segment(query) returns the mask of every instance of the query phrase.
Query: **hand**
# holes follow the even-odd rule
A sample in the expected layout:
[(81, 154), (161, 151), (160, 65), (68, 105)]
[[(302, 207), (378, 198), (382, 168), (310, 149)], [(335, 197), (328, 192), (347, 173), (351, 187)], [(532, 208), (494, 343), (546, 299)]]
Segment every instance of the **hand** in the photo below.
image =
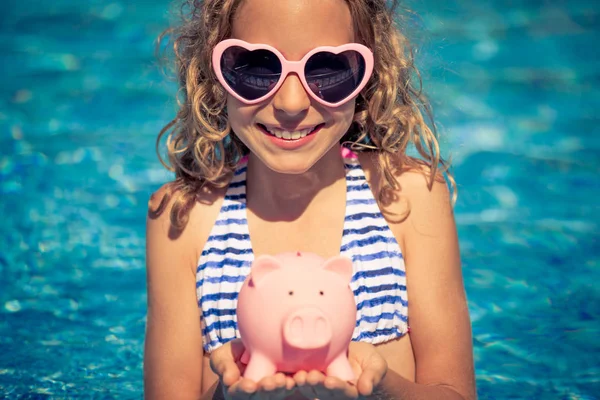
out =
[(372, 394), (374, 390), (380, 383), (388, 372), (388, 365), (386, 361), (372, 344), (361, 342), (351, 342), (349, 348), (349, 352), (348, 356), (350, 364), (358, 377), (356, 384), (358, 391), (361, 396), (368, 396)]
[(271, 400), (276, 400), (283, 399), (293, 393), (295, 384), (293, 379), (281, 373), (266, 377), (257, 382), (242, 377), (246, 366), (240, 361), (245, 349), (241, 339), (235, 339), (223, 345), (211, 353), (210, 360), (211, 370), (218, 375), (223, 387), (223, 394), (226, 399), (241, 400), (247, 399), (258, 400), (266, 399)]
[(337, 399), (356, 399), (363, 396), (368, 396), (372, 394), (374, 389), (381, 381), (387, 372), (387, 363), (372, 344), (361, 342), (351, 342), (349, 347), (348, 358), (355, 374), (359, 378), (354, 382), (346, 382), (331, 376), (327, 377), (322, 373), (318, 371), (300, 371), (294, 375), (294, 380), (300, 391), (304, 396), (312, 399), (317, 398), (320, 400)]
[(327, 400), (334, 399), (338, 400), (349, 399), (358, 399), (359, 395), (357, 388), (353, 382), (347, 382), (332, 376), (325, 376), (322, 372), (315, 370), (310, 371), (299, 371), (294, 376), (294, 380), (300, 393), (305, 397), (309, 399)]

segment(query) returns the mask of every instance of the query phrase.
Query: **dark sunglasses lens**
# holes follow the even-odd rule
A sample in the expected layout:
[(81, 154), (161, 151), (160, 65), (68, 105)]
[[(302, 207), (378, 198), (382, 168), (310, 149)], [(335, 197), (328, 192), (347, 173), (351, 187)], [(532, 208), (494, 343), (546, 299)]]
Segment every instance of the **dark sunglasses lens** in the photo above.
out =
[(233, 46), (224, 51), (222, 55), (220, 64), (222, 73), (229, 87), (240, 96), (248, 100), (255, 100), (265, 95), (270, 92), (280, 79), (282, 67), (280, 62), (276, 55), (270, 51), (264, 49), (251, 51), (241, 47)]
[(360, 85), (365, 75), (365, 61), (361, 54), (355, 51), (347, 51), (337, 54), (326, 52), (319, 52), (310, 57), (305, 67), (305, 75), (307, 83), (313, 92), (320, 98), (329, 103), (336, 103), (345, 99)]

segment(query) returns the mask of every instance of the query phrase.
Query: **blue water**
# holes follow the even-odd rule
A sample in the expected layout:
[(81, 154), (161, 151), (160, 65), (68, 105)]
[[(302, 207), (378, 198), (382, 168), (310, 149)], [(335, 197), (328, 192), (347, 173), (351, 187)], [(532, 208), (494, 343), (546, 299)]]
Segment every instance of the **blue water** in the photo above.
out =
[[(0, 19), (0, 265), (0, 396), (6, 398), (141, 398), (142, 388), (142, 355), (145, 319), (144, 223), (148, 196), (171, 176), (158, 163), (153, 149), (157, 132), (175, 112), (174, 85), (160, 74), (153, 55), (153, 39), (168, 24), (167, 1), (125, 2), (58, 0), (52, 2), (4, 0)], [(409, 21), (415, 32), (426, 91), (433, 100), (445, 152), (452, 155), (459, 192), (456, 214), (473, 328), (478, 391), (481, 399), (600, 399), (600, 311), (598, 239), (600, 183), (600, 57), (600, 11), (595, 1), (528, 1), (414, 0), (409, 4), (422, 15)]]

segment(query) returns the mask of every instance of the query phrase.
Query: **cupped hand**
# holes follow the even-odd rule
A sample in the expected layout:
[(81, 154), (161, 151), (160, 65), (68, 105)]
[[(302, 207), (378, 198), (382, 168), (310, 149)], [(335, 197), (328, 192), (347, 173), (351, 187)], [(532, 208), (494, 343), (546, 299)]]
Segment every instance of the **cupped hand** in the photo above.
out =
[(265, 377), (258, 382), (242, 377), (246, 366), (240, 361), (244, 352), (244, 345), (240, 339), (236, 339), (228, 342), (211, 353), (210, 360), (211, 369), (217, 374), (222, 384), (225, 399), (240, 400), (250, 399), (255, 400), (280, 400), (292, 394), (294, 390), (295, 383), (292, 378), (281, 373)]
[(309, 371), (299, 371), (294, 376), (294, 380), (300, 393), (305, 397), (309, 399), (329, 400), (358, 399), (359, 393), (354, 383), (344, 381), (336, 377), (330, 376), (325, 376), (322, 372), (315, 370)]
[(351, 382), (347, 382), (332, 376), (326, 376), (322, 373), (318, 371), (300, 371), (294, 375), (294, 380), (300, 391), (305, 397), (312, 398), (317, 398), (320, 400), (330, 400), (356, 399), (360, 397), (371, 395), (376, 387), (382, 381), (386, 374), (388, 368), (387, 363), (374, 346), (370, 344), (361, 342), (351, 342), (349, 347), (348, 358), (357, 379)]
[(353, 342), (350, 343), (348, 355), (349, 361), (355, 373), (358, 378), (356, 384), (358, 391), (361, 396), (368, 396), (372, 394), (374, 390), (384, 378), (388, 370), (388, 366), (387, 362), (379, 352), (374, 345), (363, 342)]

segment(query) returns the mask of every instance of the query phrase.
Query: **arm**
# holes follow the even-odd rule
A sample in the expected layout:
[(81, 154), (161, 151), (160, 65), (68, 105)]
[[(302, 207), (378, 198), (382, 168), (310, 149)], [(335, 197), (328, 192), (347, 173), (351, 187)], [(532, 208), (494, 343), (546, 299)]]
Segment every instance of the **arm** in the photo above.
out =
[[(410, 337), (415, 359), (415, 383), (402, 377), (392, 368), (387, 374), (379, 388), (380, 394), (377, 398), (410, 399), (476, 399), (474, 374), (471, 329), (461, 270), (457, 234), (448, 190), (444, 182), (435, 182), (431, 191), (427, 187), (423, 174), (416, 172), (406, 172), (398, 178), (402, 191), (400, 195), (410, 204), (410, 214), (403, 222), (390, 225), (403, 248), (406, 266), (409, 309)], [(393, 355), (389, 355), (390, 365), (394, 364)]]
[(201, 397), (203, 369), (203, 353), (200, 314), (196, 298), (195, 270), (197, 261), (199, 238), (206, 228), (200, 227), (197, 207), (193, 208), (188, 225), (181, 233), (172, 228), (169, 215), (171, 204), (158, 216), (153, 213), (165, 193), (164, 187), (150, 200), (147, 224), (146, 241), (148, 306), (144, 361), (144, 377), (145, 399), (197, 399)]
[(224, 400), (224, 384), (228, 392), (227, 398), (233, 397), (238, 399), (261, 398), (282, 399), (290, 393), (294, 383), (292, 378), (279, 374), (265, 378), (258, 384), (246, 379), (240, 379), (240, 372), (237, 363), (243, 353), (243, 344), (239, 341), (231, 341), (212, 352), (209, 367), (208, 358), (203, 355), (201, 324), (201, 316), (196, 297), (196, 274), (197, 262), (221, 207), (225, 189), (216, 189), (205, 186), (198, 201), (193, 205), (188, 223), (183, 231), (177, 231), (171, 226), (170, 219), (171, 201), (159, 216), (154, 212), (168, 188), (164, 187), (150, 200), (147, 224), (147, 265), (148, 311), (144, 361), (144, 375), (145, 399), (183, 399)]
[[(347, 383), (332, 377), (313, 375), (312, 380), (306, 374), (294, 377), (304, 396), (309, 399), (329, 397), (355, 399), (359, 392), (364, 398), (383, 400), (410, 399), (446, 399), (469, 400), (476, 399), (471, 332), (470, 322), (462, 278), (456, 229), (448, 189), (441, 178), (430, 191), (421, 171), (402, 172), (397, 178), (401, 192), (396, 193), (396, 201), (382, 209), (391, 229), (402, 249), (406, 265), (410, 334), (396, 340), (375, 346), (358, 342), (352, 342), (348, 358), (353, 359), (361, 372), (356, 386), (349, 387)], [(358, 153), (373, 192), (378, 193), (378, 170), (372, 156), (367, 153)], [(407, 215), (407, 203), (411, 212)]]

